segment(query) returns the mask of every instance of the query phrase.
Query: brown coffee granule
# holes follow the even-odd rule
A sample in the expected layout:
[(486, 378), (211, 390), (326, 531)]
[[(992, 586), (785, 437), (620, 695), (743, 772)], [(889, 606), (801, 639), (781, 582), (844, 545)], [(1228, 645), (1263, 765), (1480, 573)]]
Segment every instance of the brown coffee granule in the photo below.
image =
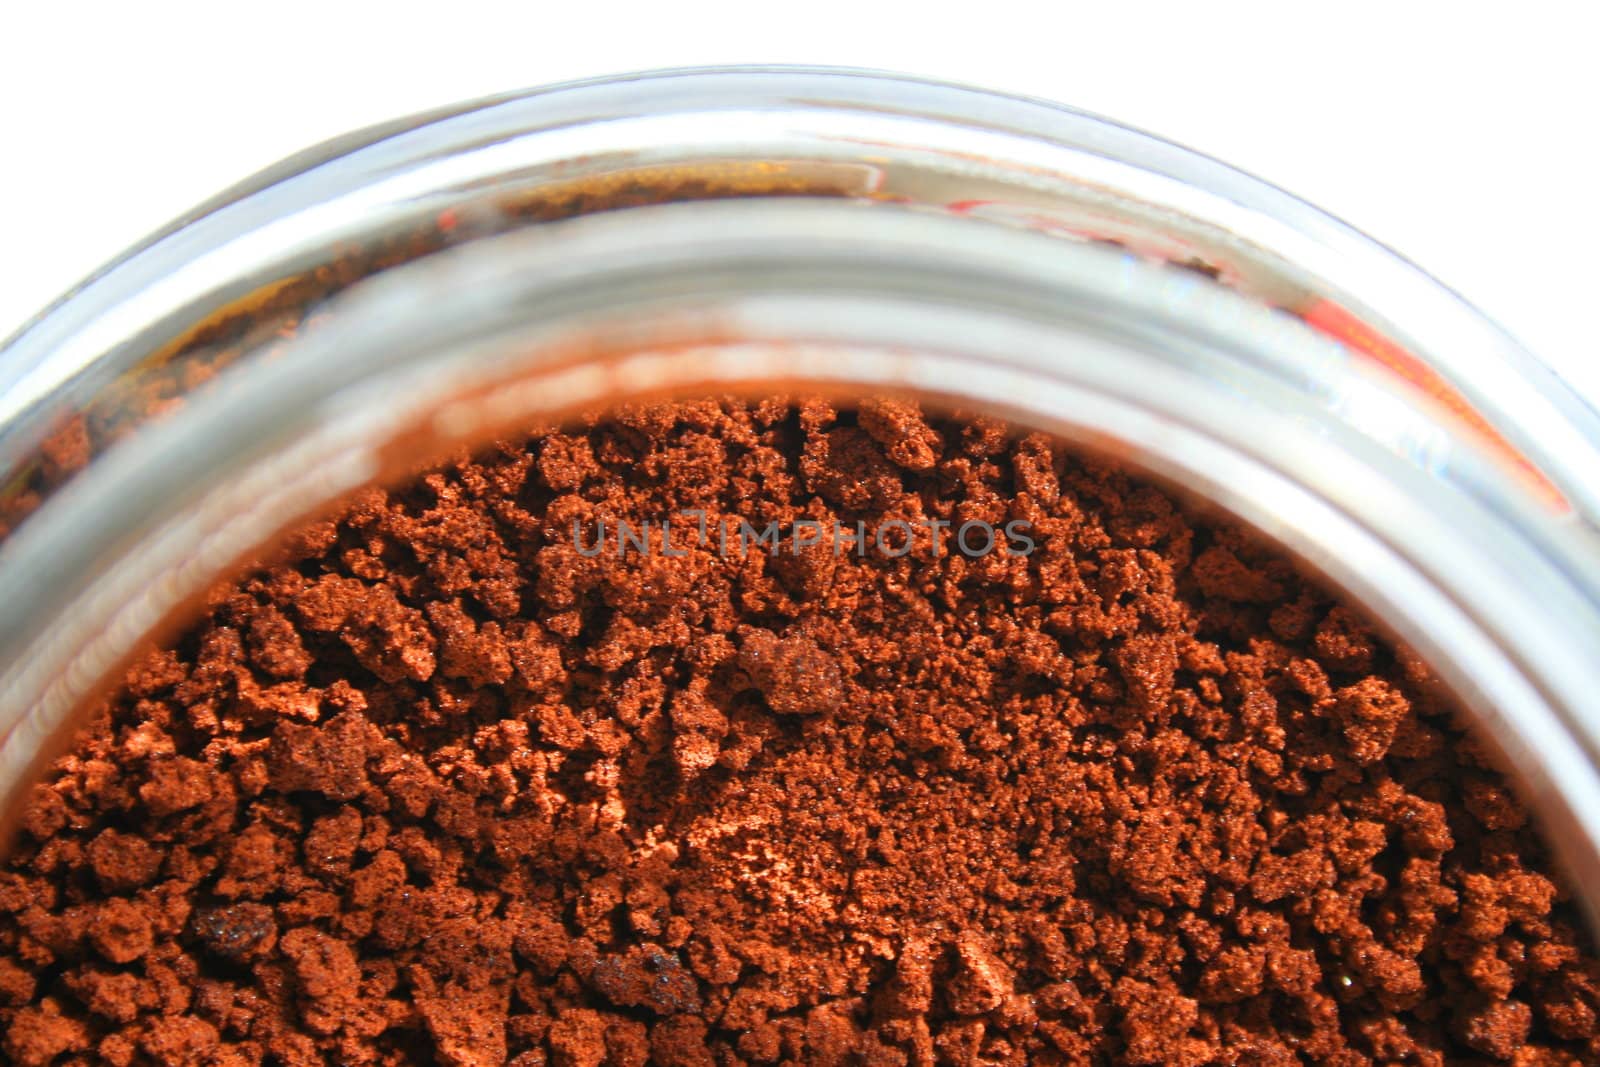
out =
[[(1600, 1063), (1600, 966), (1528, 816), (1416, 661), (1251, 534), (1185, 508), (1134, 475), (982, 417), (928, 418), (911, 402), (717, 401), (636, 407), (449, 463), (396, 491), (371, 490), (295, 538), (291, 557), (217, 591), (206, 614), (172, 647), (150, 654), (34, 795), (0, 880), (0, 1047), (12, 1063), (366, 1064), (1096, 1063)], [(801, 520), (850, 528), (895, 519), (919, 526), (907, 553), (836, 551), (794, 533)], [(684, 508), (784, 534), (745, 553), (658, 527)], [(955, 552), (949, 531), (969, 522), (1026, 522), (1033, 551)], [(618, 521), (655, 523), (646, 552), (585, 554), (586, 536)], [(951, 523), (936, 552), (927, 521)]]

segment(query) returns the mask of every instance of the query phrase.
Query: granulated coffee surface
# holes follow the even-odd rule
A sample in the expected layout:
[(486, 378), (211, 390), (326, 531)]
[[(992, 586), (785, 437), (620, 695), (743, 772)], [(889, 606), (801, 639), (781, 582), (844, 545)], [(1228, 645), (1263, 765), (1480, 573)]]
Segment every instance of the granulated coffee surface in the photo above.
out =
[[(451, 463), (397, 492), (372, 491), (296, 539), (290, 557), (216, 593), (206, 615), (172, 648), (149, 655), (35, 795), (0, 879), (0, 1047), (12, 1063), (878, 1064), (979, 1063), (1286, 1064), (1600, 1063), (1600, 969), (1529, 818), (1414, 660), (1240, 529), (1190, 513), (1138, 478), (982, 418), (934, 419), (893, 400), (849, 410), (772, 400), (645, 406)], [(957, 550), (953, 533), (976, 522), (1001, 533), (985, 553)], [(777, 544), (718, 539), (737, 521), (779, 531)], [(861, 550), (835, 541), (844, 531), (915, 530)]]

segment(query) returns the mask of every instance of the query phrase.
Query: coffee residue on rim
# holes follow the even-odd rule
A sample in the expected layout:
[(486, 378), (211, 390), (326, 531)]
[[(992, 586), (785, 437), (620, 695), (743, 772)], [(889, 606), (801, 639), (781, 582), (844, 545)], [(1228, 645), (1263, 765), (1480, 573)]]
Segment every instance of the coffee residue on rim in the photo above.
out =
[[(1092, 1063), (1567, 1063), (1600, 1061), (1600, 968), (1528, 815), (1417, 661), (1249, 533), (1186, 509), (1137, 476), (981, 416), (926, 417), (913, 403), (725, 400), (634, 407), (447, 463), (397, 491), (371, 490), (296, 538), (289, 558), (215, 591), (207, 613), (174, 646), (148, 655), (34, 795), (0, 881), (0, 1046), (13, 1063), (379, 1064)], [(660, 519), (684, 509), (760, 524), (1027, 520), (1031, 553), (836, 554), (826, 544), (731, 555), (692, 541), (685, 555), (583, 556), (572, 528)]]

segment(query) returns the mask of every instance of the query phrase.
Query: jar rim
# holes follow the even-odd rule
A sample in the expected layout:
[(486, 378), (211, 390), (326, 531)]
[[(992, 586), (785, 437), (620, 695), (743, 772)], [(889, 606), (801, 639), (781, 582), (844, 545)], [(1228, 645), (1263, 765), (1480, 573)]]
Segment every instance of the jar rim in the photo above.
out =
[[(1442, 378), (1535, 469), (1554, 482), (1587, 523), (1600, 527), (1600, 413), (1487, 315), (1395, 251), (1298, 197), (1200, 152), (1110, 119), (1065, 104), (929, 78), (858, 68), (796, 65), (738, 65), (673, 68), (601, 76), (521, 89), (440, 107), (364, 128), (305, 149), (235, 184), (115, 257), (0, 341), (0, 459), (37, 443), (60, 401), (88, 371), (134, 341), (178, 330), (174, 317), (192, 324), (217, 306), (217, 295), (194, 290), (150, 298), (179, 261), (204, 257), (277, 220), (304, 215), (323, 200), (498, 137), (536, 135), (563, 125), (601, 125), (647, 107), (662, 112), (685, 106), (812, 109), (900, 115), (937, 127), (959, 126), (1004, 134), (1014, 143), (1041, 142), (1120, 165), (1116, 180), (1141, 175), (1167, 184), (1152, 198), (1157, 210), (1203, 221), (1309, 273), (1313, 288), (1339, 311)], [(374, 203), (374, 227), (392, 221), (375, 217), (396, 205)], [(269, 243), (255, 255), (286, 254)], [(233, 270), (260, 265), (234, 261)]]

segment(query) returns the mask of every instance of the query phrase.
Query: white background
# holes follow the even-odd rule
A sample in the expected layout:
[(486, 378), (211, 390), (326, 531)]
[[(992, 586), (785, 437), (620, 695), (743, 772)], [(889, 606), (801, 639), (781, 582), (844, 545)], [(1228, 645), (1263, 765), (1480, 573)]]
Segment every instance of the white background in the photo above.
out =
[(745, 2), (455, 3), (433, 6), (293, 0), (238, 6), (215, 3), (14, 3), (0, 19), (0, 337), (120, 249), (226, 185), (308, 144), (403, 113), (521, 86), (641, 68), (714, 63), (805, 62), (895, 69), (1056, 99), (1136, 125), (1210, 153), (1294, 191), (1399, 249), (1500, 320), (1585, 392), (1600, 401), (1600, 342), (1596, 342), (1600, 179), (1600, 76), (1594, 8), (1579, 0), (1504, 5), (1350, 0), (1340, 3), (1001, 3)]

